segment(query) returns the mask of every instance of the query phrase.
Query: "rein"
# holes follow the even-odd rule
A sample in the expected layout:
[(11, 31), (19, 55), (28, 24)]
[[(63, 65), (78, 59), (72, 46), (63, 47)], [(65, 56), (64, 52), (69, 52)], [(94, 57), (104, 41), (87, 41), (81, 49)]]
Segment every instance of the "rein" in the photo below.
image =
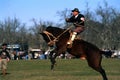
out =
[(53, 40), (49, 37), (51, 36), (55, 39), (57, 38), (51, 33), (47, 31), (43, 31), (43, 33), (45, 33), (51, 42)]
[[(43, 31), (43, 33), (45, 33), (49, 39), (50, 41), (49, 40), (48, 45), (52, 45), (56, 43), (55, 42), (59, 40), (57, 39), (61, 36), (71, 28), (67, 28), (66, 30), (56, 37), (51, 33), (47, 31)], [(52, 36), (54, 39), (53, 40), (49, 37)]]

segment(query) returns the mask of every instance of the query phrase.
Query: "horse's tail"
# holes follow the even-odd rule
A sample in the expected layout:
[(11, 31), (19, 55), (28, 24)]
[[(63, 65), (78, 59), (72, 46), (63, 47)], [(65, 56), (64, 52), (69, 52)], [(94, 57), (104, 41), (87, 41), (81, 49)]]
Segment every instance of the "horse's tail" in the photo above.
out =
[(112, 53), (112, 52), (101, 51), (100, 53), (104, 55), (104, 56), (108, 58), (111, 57)]

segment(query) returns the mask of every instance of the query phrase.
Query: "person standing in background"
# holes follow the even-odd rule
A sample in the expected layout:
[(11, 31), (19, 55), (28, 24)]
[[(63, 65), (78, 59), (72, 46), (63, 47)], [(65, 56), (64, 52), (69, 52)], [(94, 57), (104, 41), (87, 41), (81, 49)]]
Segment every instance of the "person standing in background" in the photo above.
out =
[(2, 70), (3, 77), (4, 76), (6, 75), (7, 65), (7, 64), (10, 60), (11, 59), (8, 51), (7, 50), (7, 44), (3, 43), (5, 44), (2, 44), (2, 50), (0, 52), (0, 70)]

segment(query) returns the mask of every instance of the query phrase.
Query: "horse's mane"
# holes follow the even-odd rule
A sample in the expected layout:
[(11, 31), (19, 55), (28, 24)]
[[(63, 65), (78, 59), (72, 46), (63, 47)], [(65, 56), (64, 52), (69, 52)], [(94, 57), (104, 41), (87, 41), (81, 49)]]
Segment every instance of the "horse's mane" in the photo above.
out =
[[(46, 32), (47, 31), (51, 33), (55, 36), (57, 36), (64, 32), (66, 29), (61, 28), (57, 27), (49, 26), (46, 28)], [(67, 34), (65, 33), (64, 35), (69, 35), (69, 31), (68, 30)]]
[(46, 31), (56, 34), (57, 33), (58, 34), (64, 31), (64, 29), (58, 27), (48, 26), (46, 29)]

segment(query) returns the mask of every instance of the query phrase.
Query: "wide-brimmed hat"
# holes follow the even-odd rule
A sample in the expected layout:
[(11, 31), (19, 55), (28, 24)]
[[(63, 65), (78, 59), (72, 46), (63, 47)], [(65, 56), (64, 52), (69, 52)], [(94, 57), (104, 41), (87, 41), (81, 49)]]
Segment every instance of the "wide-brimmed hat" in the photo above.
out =
[(74, 11), (80, 13), (79, 9), (77, 8), (75, 8), (71, 11), (74, 12)]

